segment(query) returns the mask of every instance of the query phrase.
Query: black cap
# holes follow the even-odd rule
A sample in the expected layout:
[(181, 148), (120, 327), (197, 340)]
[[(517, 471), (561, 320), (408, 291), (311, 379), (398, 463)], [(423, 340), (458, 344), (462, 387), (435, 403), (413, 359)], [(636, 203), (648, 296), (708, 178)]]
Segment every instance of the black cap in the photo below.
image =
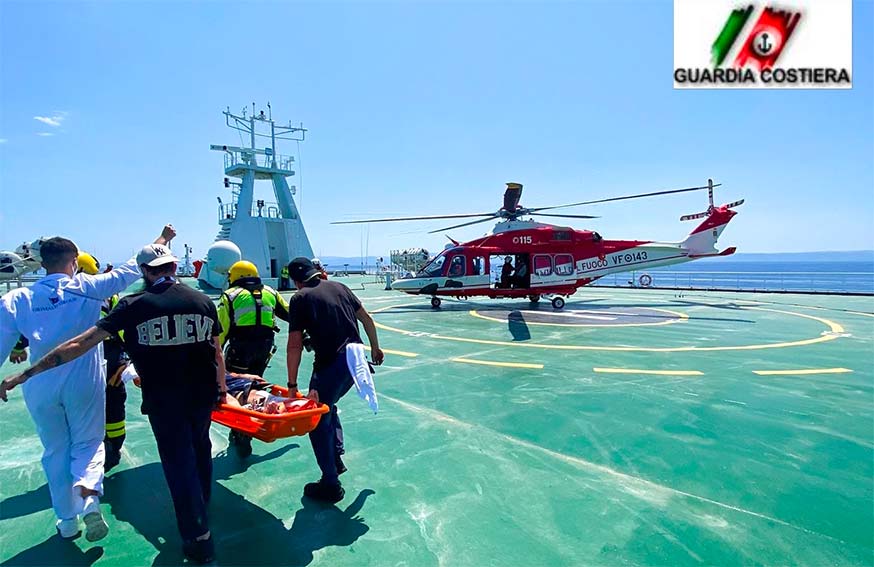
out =
[(314, 275), (318, 273), (311, 260), (305, 257), (297, 257), (288, 264), (289, 275), (292, 280), (298, 282), (305, 282)]

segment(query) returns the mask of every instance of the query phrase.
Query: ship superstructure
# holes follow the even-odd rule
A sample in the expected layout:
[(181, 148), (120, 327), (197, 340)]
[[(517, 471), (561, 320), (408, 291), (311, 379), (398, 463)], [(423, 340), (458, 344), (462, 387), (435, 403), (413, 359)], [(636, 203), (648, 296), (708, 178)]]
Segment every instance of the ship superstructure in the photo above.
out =
[[(227, 240), (238, 247), (242, 259), (255, 263), (265, 283), (277, 284), (282, 268), (292, 259), (299, 256), (313, 257), (312, 249), (294, 199), (296, 187), (287, 183), (286, 179), (295, 175), (295, 156), (277, 154), (276, 143), (280, 140), (299, 142), (304, 140), (306, 132), (302, 125), (279, 125), (272, 118), (272, 111), (268, 102), (268, 112), (245, 109), (236, 115), (228, 108), (224, 113), (229, 128), (239, 131), (247, 142), (248, 146), (211, 145), (210, 149), (224, 153), (224, 185), (231, 193), (229, 202), (219, 197), (218, 218), (220, 229), (214, 247), (219, 254), (207, 254), (207, 259), (198, 277), (201, 283), (217, 289), (225, 288), (230, 246)], [(255, 181), (270, 181), (275, 201), (256, 200)]]

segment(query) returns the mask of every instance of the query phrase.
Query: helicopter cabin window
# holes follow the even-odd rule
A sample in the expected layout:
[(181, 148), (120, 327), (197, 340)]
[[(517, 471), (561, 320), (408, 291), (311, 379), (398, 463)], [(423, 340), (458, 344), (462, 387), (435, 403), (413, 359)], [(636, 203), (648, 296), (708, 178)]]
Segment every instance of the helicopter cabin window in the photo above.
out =
[(534, 256), (533, 261), (533, 270), (536, 275), (542, 277), (549, 276), (553, 274), (552, 262), (552, 258), (547, 255), (539, 254)]
[(440, 254), (429, 263), (420, 271), (420, 275), (426, 277), (437, 277), (441, 275), (444, 264), (446, 260), (446, 256)]
[(485, 261), (485, 257), (481, 256), (473, 257), (472, 266), (472, 275), (482, 275), (484, 272)]
[(15, 267), (12, 259), (7, 257), (2, 257), (4, 258), (0, 258), (0, 273), (15, 273)]
[(554, 230), (553, 233), (553, 241), (572, 241), (572, 235), (571, 231), (567, 230)]
[(574, 265), (573, 256), (569, 254), (557, 254), (555, 257), (555, 273), (560, 276), (566, 276), (574, 274)]
[(450, 264), (448, 274), (449, 277), (459, 277), (464, 276), (466, 272), (466, 268), (465, 264), (466, 260), (465, 256), (461, 255), (457, 255), (452, 258)]

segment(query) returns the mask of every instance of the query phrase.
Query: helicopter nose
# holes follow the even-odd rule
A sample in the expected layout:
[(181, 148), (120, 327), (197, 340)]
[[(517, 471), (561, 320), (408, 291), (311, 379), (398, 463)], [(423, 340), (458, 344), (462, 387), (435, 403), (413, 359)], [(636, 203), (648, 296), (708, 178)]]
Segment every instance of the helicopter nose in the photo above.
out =
[(422, 285), (420, 278), (409, 278), (407, 279), (400, 279), (393, 282), (391, 286), (392, 290), (400, 291), (415, 290), (419, 289)]

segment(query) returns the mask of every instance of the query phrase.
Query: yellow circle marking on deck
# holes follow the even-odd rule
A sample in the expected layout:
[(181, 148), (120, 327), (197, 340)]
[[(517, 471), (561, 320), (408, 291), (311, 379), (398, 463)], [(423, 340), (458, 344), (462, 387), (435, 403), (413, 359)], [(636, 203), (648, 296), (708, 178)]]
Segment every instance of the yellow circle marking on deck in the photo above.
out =
[[(412, 358), (420, 356), (416, 353), (413, 353), (405, 351), (394, 350), (390, 349), (382, 349), (383, 353), (386, 354), (398, 355), (399, 356)], [(368, 346), (364, 346), (365, 349), (369, 351), (372, 348)]]
[(535, 369), (543, 369), (543, 364), (527, 363), (502, 362), (496, 361), (489, 361), (474, 359), (460, 357), (449, 359), (454, 362), (503, 367)]
[[(681, 322), (688, 320), (689, 316), (686, 314), (665, 309), (653, 308), (644, 308), (653, 311), (660, 311), (675, 316), (676, 318), (664, 321), (653, 323), (618, 323), (614, 324), (608, 323), (550, 323), (523, 321), (526, 325), (564, 327), (626, 327), (655, 326), (671, 324)], [(482, 314), (475, 310), (470, 310), (469, 314), (474, 317), (501, 323), (507, 323), (508, 320), (491, 317)], [(602, 317), (607, 317), (613, 315), (621, 315), (633, 316), (637, 314), (621, 313), (603, 313)], [(557, 312), (542, 311), (541, 313), (548, 315), (552, 315), (556, 313), (566, 313), (561, 311)], [(592, 311), (584, 311), (588, 314)]]
[(825, 374), (852, 373), (853, 370), (845, 368), (825, 368), (823, 369), (806, 369), (784, 370), (754, 370), (752, 372), (758, 375), (804, 375)]
[(597, 373), (631, 374), (664, 375), (691, 376), (698, 376), (703, 375), (703, 372), (695, 370), (654, 370), (638, 369), (616, 368), (600, 368), (596, 367), (592, 370)]
[(745, 309), (772, 312), (809, 319), (820, 322), (829, 327), (829, 331), (814, 338), (786, 342), (730, 346), (698, 347), (656, 347), (620, 346), (567, 345), (501, 341), (460, 337), (454, 337), (425, 332), (414, 332), (392, 327), (376, 322), (376, 326), (384, 330), (416, 337), (426, 337), (435, 339), (488, 345), (559, 350), (575, 350), (621, 352), (695, 352), (755, 350), (803, 346), (831, 341), (841, 337), (845, 329), (839, 324), (823, 318), (795, 312), (750, 306)]

